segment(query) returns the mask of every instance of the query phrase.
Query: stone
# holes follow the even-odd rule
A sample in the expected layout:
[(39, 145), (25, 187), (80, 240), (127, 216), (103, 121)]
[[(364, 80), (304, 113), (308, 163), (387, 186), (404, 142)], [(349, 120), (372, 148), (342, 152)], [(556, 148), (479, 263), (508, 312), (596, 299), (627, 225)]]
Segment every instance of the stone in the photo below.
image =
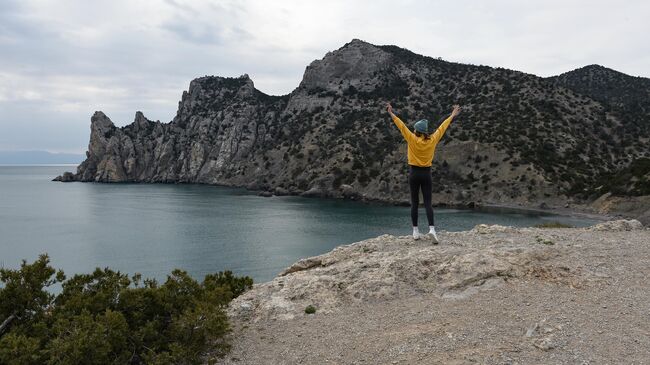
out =
[(288, 268), (282, 271), (278, 276), (284, 276), (296, 272), (311, 269), (309, 268), (317, 267), (322, 265), (322, 260), (317, 257), (311, 258), (303, 259), (295, 263)]
[(269, 191), (262, 191), (258, 193), (258, 196), (267, 197), (272, 197), (273, 195), (273, 193)]
[(539, 348), (540, 350), (547, 351), (551, 350), (557, 347), (557, 345), (554, 340), (552, 336), (550, 336), (537, 341), (533, 343), (535, 347)]
[(247, 190), (258, 190), (260, 189), (260, 185), (256, 182), (251, 182), (247, 184), (246, 187)]
[(474, 227), (470, 232), (477, 234), (491, 234), (495, 233), (514, 232), (518, 229), (508, 226), (495, 225), (479, 224)]
[(314, 187), (302, 193), (301, 192), (300, 196), (307, 197), (326, 197), (327, 195), (323, 190), (317, 187)]
[(526, 332), (525, 337), (532, 337), (535, 333), (539, 326), (538, 322), (537, 324), (536, 322), (534, 325), (528, 328)]
[(274, 190), (274, 194), (277, 196), (282, 196), (289, 195), (289, 191), (281, 187), (276, 187)]
[(339, 189), (343, 197), (348, 198), (358, 198), (359, 196), (358, 192), (356, 190), (352, 185), (346, 184), (342, 184)]
[(603, 222), (587, 228), (588, 230), (597, 231), (627, 231), (643, 229), (643, 225), (638, 220), (632, 219), (628, 220), (622, 219), (618, 220)]
[(75, 181), (75, 177), (73, 173), (69, 172), (64, 172), (63, 175), (58, 176), (51, 181), (55, 181), (66, 182), (71, 182)]
[(383, 193), (388, 193), (389, 191), (388, 183), (384, 180), (381, 180), (379, 184), (379, 191)]

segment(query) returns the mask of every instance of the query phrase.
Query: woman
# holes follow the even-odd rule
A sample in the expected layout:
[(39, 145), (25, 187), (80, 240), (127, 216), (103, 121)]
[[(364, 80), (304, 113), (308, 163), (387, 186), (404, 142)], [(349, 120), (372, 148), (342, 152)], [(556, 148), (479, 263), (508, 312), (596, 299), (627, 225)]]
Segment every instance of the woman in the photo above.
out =
[(411, 132), (408, 128), (392, 111), (392, 106), (388, 102), (387, 110), (406, 141), (408, 146), (408, 150), (407, 155), (409, 167), (409, 183), (411, 199), (411, 217), (413, 229), (413, 238), (417, 240), (421, 237), (418, 228), (419, 191), (421, 188), (429, 226), (429, 232), (427, 236), (432, 239), (434, 244), (438, 243), (434, 225), (432, 203), (432, 184), (431, 167), (436, 147), (454, 117), (460, 113), (460, 105), (454, 105), (451, 115), (431, 134), (428, 120), (420, 120), (414, 124), (415, 133)]

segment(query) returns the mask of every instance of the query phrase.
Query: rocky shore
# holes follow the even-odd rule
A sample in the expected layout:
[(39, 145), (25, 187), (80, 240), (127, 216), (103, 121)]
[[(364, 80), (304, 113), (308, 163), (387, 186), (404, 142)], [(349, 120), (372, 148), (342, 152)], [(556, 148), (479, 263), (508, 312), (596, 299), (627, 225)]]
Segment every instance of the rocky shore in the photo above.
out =
[[(479, 225), (467, 232), (441, 232), (441, 245), (434, 246), (428, 241), (387, 235), (339, 247), (326, 254), (301, 260), (286, 269), (270, 282), (258, 284), (230, 304), (229, 315), (233, 324), (233, 350), (221, 363), (228, 364), (443, 364), (616, 363), (646, 363), (650, 357), (650, 292), (646, 279), (650, 273), (650, 231), (635, 220), (607, 221), (588, 228), (543, 229)], [(309, 305), (316, 311), (312, 314), (305, 313)]]

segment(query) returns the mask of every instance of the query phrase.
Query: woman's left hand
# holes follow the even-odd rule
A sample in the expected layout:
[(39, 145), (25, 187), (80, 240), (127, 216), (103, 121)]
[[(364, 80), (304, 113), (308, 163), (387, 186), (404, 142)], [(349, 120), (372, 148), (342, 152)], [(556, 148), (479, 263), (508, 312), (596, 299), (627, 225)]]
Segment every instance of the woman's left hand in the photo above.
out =
[(460, 112), (461, 109), (459, 105), (454, 105), (453, 108), (453, 112), (452, 110), (451, 116), (452, 118), (457, 116)]

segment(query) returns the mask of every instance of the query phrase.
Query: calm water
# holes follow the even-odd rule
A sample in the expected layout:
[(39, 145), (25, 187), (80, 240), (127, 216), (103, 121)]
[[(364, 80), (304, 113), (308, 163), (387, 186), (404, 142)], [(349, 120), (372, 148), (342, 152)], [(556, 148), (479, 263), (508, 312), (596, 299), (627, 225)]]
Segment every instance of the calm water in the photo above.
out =
[[(384, 234), (405, 235), (410, 233), (409, 207), (386, 206), (345, 201), (287, 197), (264, 198), (242, 189), (193, 185), (63, 183), (49, 181), (64, 171), (74, 170), (75, 166), (0, 166), (0, 266), (16, 267), (22, 258), (32, 262), (40, 253), (49, 252), (53, 265), (69, 274), (89, 271), (98, 266), (109, 267), (130, 273), (139, 272), (145, 276), (161, 279), (174, 268), (183, 268), (199, 279), (205, 274), (227, 269), (253, 277), (257, 282), (270, 280), (280, 271), (300, 258), (324, 253), (337, 246)], [(590, 225), (592, 221), (574, 218), (513, 213), (492, 213), (447, 209), (435, 209), (438, 230), (456, 231), (469, 229), (479, 223), (528, 226), (552, 219), (578, 226)], [(424, 211), (420, 210), (421, 226), (426, 224)]]

